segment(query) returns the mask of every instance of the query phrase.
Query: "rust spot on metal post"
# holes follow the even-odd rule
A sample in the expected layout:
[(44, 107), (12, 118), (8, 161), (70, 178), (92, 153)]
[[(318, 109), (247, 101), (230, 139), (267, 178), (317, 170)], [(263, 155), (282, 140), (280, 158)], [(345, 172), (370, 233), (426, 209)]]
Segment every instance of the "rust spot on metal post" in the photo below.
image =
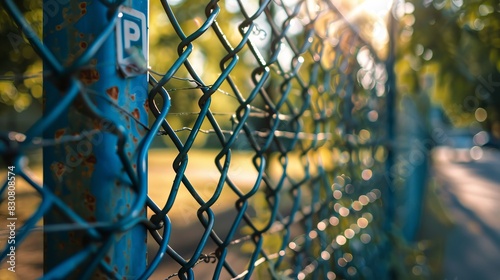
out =
[(50, 168), (55, 176), (57, 180), (57, 181), (62, 182), (62, 177), (63, 175), (66, 171), (66, 166), (61, 162), (55, 162), (50, 165)]
[(55, 140), (59, 140), (65, 133), (65, 129), (60, 129), (56, 131), (55, 134)]
[(134, 118), (138, 119), (140, 118), (140, 114), (138, 109), (137, 108), (133, 110), (132, 114), (134, 117)]
[(106, 92), (112, 99), (116, 101), (117, 99), (118, 101), (118, 97), (119, 91), (118, 87), (114, 86), (115, 87), (108, 88), (106, 91)]
[(88, 193), (85, 195), (85, 199), (87, 203), (92, 204), (96, 202), (96, 200), (94, 196), (92, 194)]
[(92, 84), (99, 80), (100, 76), (99, 72), (95, 69), (87, 69), (80, 71), (79, 76), (80, 82), (81, 80), (83, 84), (88, 85)]
[(93, 164), (95, 164), (97, 161), (96, 157), (94, 155), (90, 155), (86, 158), (86, 162)]

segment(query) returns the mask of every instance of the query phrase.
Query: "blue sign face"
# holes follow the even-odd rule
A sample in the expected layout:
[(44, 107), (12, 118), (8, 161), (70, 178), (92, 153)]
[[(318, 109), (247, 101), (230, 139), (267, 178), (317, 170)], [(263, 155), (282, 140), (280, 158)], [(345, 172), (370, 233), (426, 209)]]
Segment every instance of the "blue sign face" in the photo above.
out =
[(122, 6), (119, 10), (119, 17), (116, 30), (118, 62), (119, 68), (126, 77), (131, 77), (143, 74), (147, 71), (147, 54), (148, 50), (147, 41), (147, 27), (145, 14), (131, 8)]

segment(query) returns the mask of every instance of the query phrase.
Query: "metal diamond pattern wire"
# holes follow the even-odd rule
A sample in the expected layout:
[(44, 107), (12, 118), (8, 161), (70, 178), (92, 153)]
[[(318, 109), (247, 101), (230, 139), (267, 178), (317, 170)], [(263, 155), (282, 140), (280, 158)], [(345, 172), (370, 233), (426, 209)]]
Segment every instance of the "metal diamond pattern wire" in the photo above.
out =
[[(252, 5), (236, 0), (239, 23), (232, 25), (220, 24), (228, 12), (219, 1), (207, 1), (204, 10), (205, 17), (196, 29), (183, 27), (176, 17), (176, 6), (164, 0), (162, 4), (168, 21), (175, 33), (175, 48), (167, 48), (172, 60), (163, 75), (152, 69), (149, 73), (149, 107), (154, 118), (143, 141), (150, 142), (155, 138), (166, 138), (177, 150), (177, 156), (171, 160), (175, 178), (160, 185), (148, 185), (149, 189), (163, 189), (167, 198), (165, 204), (158, 204), (149, 196), (145, 204), (154, 213), (148, 221), (131, 215), (113, 223), (98, 224), (86, 221), (75, 213), (54, 194), (34, 181), (23, 168), (17, 174), (39, 193), (42, 203), (17, 233), (18, 243), (39, 227), (35, 225), (49, 209), (55, 207), (65, 212), (72, 223), (44, 230), (62, 231), (79, 227), (93, 240), (87, 251), (77, 254), (44, 276), (64, 277), (86, 257), (94, 257), (93, 267), (100, 266), (114, 278), (118, 278), (106, 264), (102, 256), (113, 236), (130, 229), (133, 225), (144, 224), (158, 245), (141, 278), (149, 278), (165, 261), (178, 263), (178, 271), (162, 278), (196, 279), (195, 266), (213, 265), (212, 279), (247, 279), (258, 274), (265, 279), (297, 279), (376, 278), (385, 274), (384, 265), (378, 262), (388, 241), (382, 227), (384, 213), (381, 200), (386, 181), (385, 175), (386, 137), (384, 125), (386, 78), (384, 66), (371, 47), (330, 1), (261, 1)], [(80, 97), (99, 120), (107, 121), (88, 97), (89, 93), (77, 78), (66, 75), (87, 64), (99, 45), (100, 39), (69, 67), (59, 64), (26, 22), (13, 1), (5, 0), (3, 4), (43, 61), (52, 69), (50, 76), (67, 81), (68, 86), (57, 107), (61, 109)], [(196, 248), (188, 253), (182, 252), (170, 241), (174, 225), (171, 221), (171, 210), (178, 199), (179, 189), (186, 189), (199, 206), (195, 211), (201, 226)], [(186, 174), (193, 145), (202, 134), (213, 135), (219, 153), (212, 159), (218, 171), (218, 182), (208, 198), (204, 198), (198, 193), (205, 187)], [(39, 119), (24, 135), (22, 141), (11, 132), (2, 142), (0, 153), (19, 167), (27, 151), (54, 144), (53, 139), (43, 139), (42, 131), (61, 113), (59, 109)], [(250, 188), (241, 188), (230, 171), (237, 163), (231, 158), (242, 142), (247, 143), (253, 153), (252, 164), (258, 175)], [(207, 82), (195, 56), (199, 43), (206, 34), (224, 52), (219, 62), (218, 73), (213, 73), (213, 81)], [(169, 87), (174, 81), (188, 83), (188, 90), (196, 92), (196, 112), (186, 107), (184, 113), (193, 117), (193, 121), (180, 129), (169, 121), (173, 117), (181, 117), (184, 112), (172, 112), (172, 102), (188, 96), (181, 94), (183, 88)], [(134, 189), (145, 194), (147, 189), (140, 187), (140, 179), (148, 173), (144, 168), (134, 169), (126, 156), (122, 128), (110, 124), (106, 129), (119, 137), (118, 151)], [(221, 221), (214, 208), (223, 191), (235, 194), (234, 218)], [(215, 104), (226, 102), (228, 96), (232, 100), (229, 120), (214, 109)], [(217, 232), (214, 225), (222, 222), (230, 225), (228, 232)], [(235, 77), (238, 68), (246, 70), (248, 81)], [(231, 252), (237, 252), (246, 265), (235, 264)], [(102, 1), (114, 12), (121, 3)], [(111, 35), (112, 26), (97, 37), (103, 40)], [(77, 136), (57, 141), (80, 141)], [(1, 190), (3, 198), (8, 187), (7, 180)], [(215, 250), (207, 250), (209, 243), (215, 244)], [(1, 259), (8, 254), (6, 246)], [(144, 205), (131, 206), (138, 209)]]

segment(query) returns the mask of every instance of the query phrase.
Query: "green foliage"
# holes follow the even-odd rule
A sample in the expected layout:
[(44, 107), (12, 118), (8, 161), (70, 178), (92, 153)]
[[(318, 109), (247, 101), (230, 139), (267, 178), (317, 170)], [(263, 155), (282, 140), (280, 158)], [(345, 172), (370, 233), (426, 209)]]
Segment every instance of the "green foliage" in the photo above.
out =
[[(192, 52), (188, 58), (188, 62), (192, 66), (198, 77), (191, 76), (186, 66), (181, 67), (174, 75), (176, 79), (171, 79), (165, 86), (171, 97), (172, 106), (167, 119), (172, 126), (179, 129), (191, 127), (196, 119), (199, 110), (198, 101), (203, 94), (202, 87), (206, 89), (210, 88), (218, 78), (223, 68), (227, 67), (228, 61), (223, 66), (221, 62), (228, 52), (221, 43), (214, 29), (210, 27), (203, 35), (191, 42)], [(205, 11), (207, 2), (185, 1), (168, 1), (182, 30), (183, 35), (177, 33), (172, 26), (172, 22), (167, 16), (161, 2), (153, 0), (150, 4), (150, 59), (151, 68), (155, 73), (163, 74), (170, 69), (184, 49), (179, 49), (182, 35), (187, 37), (198, 31), (207, 18)], [(212, 96), (220, 101), (211, 103), (211, 109), (222, 129), (230, 129), (233, 124), (230, 120), (233, 113), (237, 108), (239, 104), (229, 84), (225, 81)], [(220, 10), (216, 20), (218, 25), (224, 33), (224, 37), (234, 49), (242, 39), (242, 35), (238, 31), (239, 24), (243, 21), (237, 2), (230, 4), (219, 4)], [(251, 91), (253, 87), (249, 70), (255, 68), (256, 62), (250, 58), (250, 50), (246, 47), (237, 55), (238, 62), (231, 72), (230, 76), (245, 99)], [(210, 139), (210, 135), (203, 134), (198, 136), (194, 146), (204, 146)], [(211, 125), (206, 120), (202, 129), (211, 129)], [(257, 1), (250, 1), (246, 4), (251, 7), (256, 5)], [(180, 133), (180, 137), (187, 137), (187, 133)], [(197, 79), (203, 83), (193, 82)], [(253, 39), (258, 36), (253, 34)]]
[[(41, 79), (42, 63), (20, 30), (8, 15), (5, 9), (0, 9), (0, 36), (4, 38), (3, 42), (0, 46), (0, 81), (0, 112), (14, 108), (16, 112), (21, 112), (30, 106), (34, 99), (41, 99), (42, 93)], [(26, 19), (32, 26), (39, 36), (41, 35), (42, 25), (42, 1), (19, 1), (18, 5), (22, 11)]]
[(433, 100), (443, 105), (446, 111), (455, 124), (466, 124), (474, 119), (474, 114), (479, 107), (487, 109), (489, 117), (484, 125), (491, 129), (500, 121), (500, 117), (494, 113), (500, 108), (499, 88), (500, 76), (500, 62), (499, 58), (500, 42), (500, 6), (499, 1), (492, 0), (458, 1), (445, 0), (437, 1), (422, 1), (410, 0), (405, 5), (407, 13), (401, 18), (401, 29), (399, 41), (398, 81), (403, 91), (416, 93), (427, 90), (432, 91)]

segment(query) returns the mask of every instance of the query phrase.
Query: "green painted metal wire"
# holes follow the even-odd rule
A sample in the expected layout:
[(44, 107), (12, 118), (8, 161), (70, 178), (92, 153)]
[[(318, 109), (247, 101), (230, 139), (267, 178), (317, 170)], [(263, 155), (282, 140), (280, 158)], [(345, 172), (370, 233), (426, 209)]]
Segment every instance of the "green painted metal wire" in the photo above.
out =
[[(129, 162), (125, 154), (126, 128), (113, 125), (108, 126), (109, 132), (118, 136), (118, 154), (138, 196), (128, 215), (113, 223), (96, 224), (83, 220), (55, 195), (35, 182), (23, 171), (22, 176), (41, 197), (43, 203), (18, 232), (19, 242), (36, 229), (35, 225), (51, 207), (60, 208), (73, 223), (68, 227), (85, 231), (91, 245), (45, 275), (46, 278), (63, 277), (87, 258), (93, 258), (93, 267), (99, 266), (113, 278), (118, 278), (104, 260), (104, 254), (114, 237), (138, 224), (146, 226), (158, 246), (141, 278), (149, 278), (161, 264), (177, 265), (178, 271), (163, 278), (197, 279), (194, 267), (212, 265), (212, 279), (249, 279), (253, 276), (280, 279), (360, 279), (378, 279), (386, 276), (386, 264), (382, 261), (388, 240), (382, 226), (385, 214), (381, 198), (386, 187), (385, 168), (387, 124), (385, 117), (387, 72), (373, 49), (330, 1), (317, 1), (312, 7), (308, 1), (260, 1), (253, 10), (243, 1), (237, 1), (239, 25), (228, 29), (220, 24), (228, 13), (218, 1), (207, 1), (204, 11), (205, 20), (191, 33), (176, 19), (177, 7), (161, 0), (169, 24), (173, 28), (176, 47), (167, 49), (173, 60), (163, 75), (150, 71), (149, 105), (153, 121), (140, 147), (138, 162)], [(12, 0), (3, 0), (3, 5), (12, 19), (20, 26), (41, 59), (53, 69), (52, 76), (65, 78), (70, 83), (56, 110), (38, 120), (26, 133), (26, 142), (8, 138), (1, 143), (0, 152), (5, 158), (10, 157), (21, 166), (20, 160), (32, 149), (39, 148), (35, 140), (41, 138), (43, 130), (79, 95), (88, 96), (82, 82), (70, 75), (88, 63), (99, 44), (112, 34), (113, 25), (98, 35), (93, 46), (70, 66), (62, 66), (43, 45)], [(147, 154), (154, 139), (161, 137), (178, 151), (170, 170), (176, 174), (173, 181), (165, 180), (161, 186), (148, 185), (149, 189), (163, 188), (167, 201), (159, 206), (147, 193)], [(171, 241), (175, 225), (171, 221), (172, 210), (184, 187), (199, 206), (196, 211), (200, 233), (193, 250), (186, 254)], [(213, 141), (211, 149), (218, 149), (213, 162), (219, 173), (216, 186), (207, 200), (199, 193), (205, 187), (186, 174), (190, 155), (200, 134), (207, 131)], [(205, 82), (202, 67), (196, 63), (192, 53), (200, 46), (200, 39), (208, 34), (224, 52), (213, 83)], [(190, 84), (189, 91), (197, 93), (196, 110), (185, 108), (195, 118), (188, 128), (180, 130), (171, 123), (171, 117), (182, 117), (172, 111), (172, 102), (183, 97), (168, 85), (180, 80)], [(253, 153), (252, 164), (258, 174), (249, 189), (240, 187), (228, 170), (238, 164), (232, 158), (242, 145)], [(220, 200), (223, 191), (235, 194), (234, 218), (221, 221), (213, 206)], [(220, 120), (223, 115), (213, 110), (213, 106), (227, 102), (227, 95), (237, 104), (230, 113), (231, 119)], [(150, 220), (141, 219), (138, 214), (146, 206), (154, 213)], [(90, 99), (84, 98), (94, 115), (106, 122)], [(114, 15), (119, 3), (103, 2)], [(216, 223), (229, 224), (227, 232), (217, 232)], [(231, 257), (235, 251), (246, 265), (237, 264)], [(237, 33), (240, 39), (236, 44), (227, 38)], [(240, 80), (241, 69), (245, 69), (247, 81)], [(69, 230), (63, 225), (49, 230)], [(6, 181), (0, 192), (5, 195), (7, 185)], [(254, 216), (254, 212), (265, 213), (265, 217)], [(293, 166), (300, 166), (301, 172), (295, 172)], [(4, 260), (7, 253), (7, 246), (1, 255)], [(278, 12), (285, 18), (278, 20)], [(277, 176), (272, 170), (280, 170)]]

